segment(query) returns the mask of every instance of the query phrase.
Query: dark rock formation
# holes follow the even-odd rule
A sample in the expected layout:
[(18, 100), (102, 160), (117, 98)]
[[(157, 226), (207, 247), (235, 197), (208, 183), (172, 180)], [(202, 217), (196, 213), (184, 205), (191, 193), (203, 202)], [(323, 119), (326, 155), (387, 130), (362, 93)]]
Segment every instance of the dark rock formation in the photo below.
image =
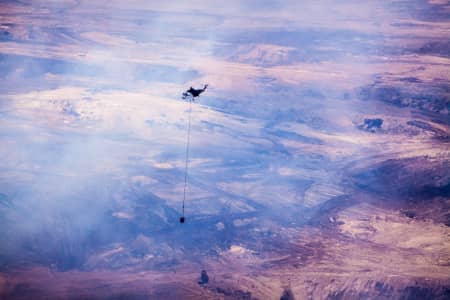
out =
[(295, 298), (290, 288), (286, 288), (283, 292), (283, 293), (280, 298), (280, 300), (294, 300)]
[(414, 218), (416, 217), (416, 213), (412, 211), (406, 211), (405, 210), (404, 215), (409, 218)]
[(209, 276), (207, 274), (206, 270), (202, 270), (201, 273), (200, 280), (197, 282), (201, 285), (206, 284), (209, 282)]
[(378, 118), (374, 118), (376, 119), (366, 119), (364, 120), (364, 124), (359, 125), (358, 128), (364, 130), (372, 131), (376, 129), (381, 129), (382, 123), (383, 125), (383, 120)]

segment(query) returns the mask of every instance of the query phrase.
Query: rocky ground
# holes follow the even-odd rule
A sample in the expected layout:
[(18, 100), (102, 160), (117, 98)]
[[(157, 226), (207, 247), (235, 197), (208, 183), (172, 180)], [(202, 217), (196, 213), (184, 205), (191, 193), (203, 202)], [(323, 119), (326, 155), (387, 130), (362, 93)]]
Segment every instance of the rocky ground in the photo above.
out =
[[(231, 1), (220, 6), (195, 0), (190, 5), (140, 2), (66, 1), (3, 1), (0, 6), (0, 224), (2, 231), (0, 246), (0, 299), (448, 299), (450, 295), (450, 226), (449, 29), (449, 4), (445, 1), (371, 1), (340, 1), (273, 2)], [(185, 88), (209, 83), (208, 89), (192, 107), (192, 129), (185, 225), (179, 224), (183, 183), (188, 103), (179, 98)]]

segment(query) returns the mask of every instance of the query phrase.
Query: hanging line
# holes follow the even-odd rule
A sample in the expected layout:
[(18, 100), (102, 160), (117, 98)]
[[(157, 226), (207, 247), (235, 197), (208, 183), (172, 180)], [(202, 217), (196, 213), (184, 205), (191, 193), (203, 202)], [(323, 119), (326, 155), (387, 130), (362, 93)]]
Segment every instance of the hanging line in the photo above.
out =
[(184, 219), (185, 213), (185, 208), (186, 192), (188, 180), (188, 176), (189, 156), (190, 141), (191, 121), (192, 100), (193, 99), (189, 99), (188, 123), (187, 136), (186, 150), (185, 157), (185, 166), (184, 187), (183, 195), (182, 210), (182, 216)]

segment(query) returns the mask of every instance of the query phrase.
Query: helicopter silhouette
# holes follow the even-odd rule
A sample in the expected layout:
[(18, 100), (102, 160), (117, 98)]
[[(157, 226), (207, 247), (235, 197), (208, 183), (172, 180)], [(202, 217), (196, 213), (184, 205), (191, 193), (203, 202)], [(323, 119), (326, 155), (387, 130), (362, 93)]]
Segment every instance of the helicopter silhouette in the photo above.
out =
[(205, 84), (203, 88), (204, 89), (194, 89), (192, 86), (186, 91), (182, 94), (182, 98), (185, 99), (190, 98), (193, 100), (198, 97), (205, 91), (208, 86), (208, 84)]

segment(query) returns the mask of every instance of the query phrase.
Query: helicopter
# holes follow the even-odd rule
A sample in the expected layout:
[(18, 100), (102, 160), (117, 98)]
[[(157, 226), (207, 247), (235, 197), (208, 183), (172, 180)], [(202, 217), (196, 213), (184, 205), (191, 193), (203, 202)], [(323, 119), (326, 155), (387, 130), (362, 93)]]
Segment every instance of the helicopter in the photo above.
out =
[(193, 100), (198, 97), (207, 89), (208, 85), (209, 84), (205, 84), (203, 88), (204, 89), (195, 89), (191, 86), (188, 90), (183, 93), (182, 96), (183, 99), (187, 99), (187, 98), (191, 97), (192, 99)]

